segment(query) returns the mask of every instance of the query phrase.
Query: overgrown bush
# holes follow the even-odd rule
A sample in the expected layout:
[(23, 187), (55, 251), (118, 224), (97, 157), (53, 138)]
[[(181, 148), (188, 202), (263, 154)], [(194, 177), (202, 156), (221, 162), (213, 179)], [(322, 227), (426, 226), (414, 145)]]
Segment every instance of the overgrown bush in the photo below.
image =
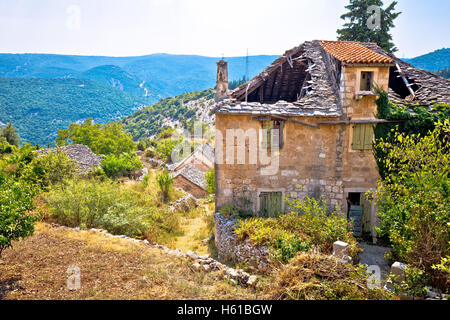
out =
[(153, 241), (159, 241), (167, 238), (178, 230), (178, 223), (177, 216), (169, 213), (167, 208), (157, 207), (152, 198), (143, 193), (123, 187), (111, 181), (70, 180), (64, 189), (55, 187), (43, 196), (47, 210), (47, 218), (61, 224), (73, 227), (79, 226), (83, 228), (103, 228), (114, 234), (124, 234), (132, 237), (143, 238)]
[(38, 185), (44, 189), (51, 185), (59, 183), (72, 178), (75, 174), (76, 170), (75, 163), (69, 159), (68, 155), (62, 151), (58, 150), (58, 151), (51, 152), (37, 156), (34, 158), (24, 171), (23, 176), (24, 179)]
[(123, 153), (119, 155), (112, 154), (107, 156), (102, 160), (101, 165), (103, 170), (106, 175), (112, 178), (115, 178), (124, 176), (128, 176), (132, 171), (137, 170), (143, 168), (143, 164), (137, 155), (133, 153)]
[(449, 255), (450, 249), (448, 242), (450, 238), (450, 229), (448, 223), (450, 219), (450, 182), (449, 178), (450, 166), (450, 120), (437, 124), (436, 129), (426, 136), (394, 133), (394, 142), (387, 142), (381, 141), (376, 147), (388, 155), (383, 160), (387, 173), (384, 180), (380, 181), (375, 196), (381, 220), (381, 225), (377, 230), (379, 234), (387, 236), (392, 244), (395, 258), (419, 268), (432, 275), (432, 281), (434, 285), (442, 287), (447, 280), (449, 276), (431, 267), (440, 262), (442, 257)]
[(169, 194), (172, 186), (173, 184), (173, 176), (166, 170), (165, 170), (161, 173), (157, 174), (156, 179), (158, 185), (160, 190), (163, 202), (167, 202), (169, 198)]
[(391, 299), (392, 295), (387, 291), (380, 289), (369, 289), (367, 286), (367, 280), (368, 276), (362, 267), (355, 267), (331, 256), (320, 254), (304, 253), (300, 253), (293, 258), (274, 275), (274, 283), (266, 288), (266, 292), (271, 299), (296, 300), (374, 300)]
[(215, 175), (214, 168), (211, 168), (210, 170), (206, 172), (205, 176), (206, 184), (206, 191), (210, 194), (214, 194), (215, 192)]
[(3, 250), (12, 246), (12, 241), (29, 236), (33, 234), (35, 218), (29, 214), (34, 207), (34, 197), (36, 193), (36, 189), (31, 185), (24, 182), (18, 182), (6, 177), (3, 173), (0, 173), (0, 257)]
[[(235, 231), (240, 241), (244, 241), (248, 237), (254, 245), (267, 245), (275, 250), (275, 255), (281, 262), (286, 262), (291, 258), (299, 251), (307, 251), (313, 246), (317, 247), (322, 252), (327, 253), (331, 253), (333, 243), (338, 240), (344, 241), (352, 245), (356, 245), (356, 241), (350, 231), (351, 227), (345, 216), (336, 211), (332, 212), (328, 212), (326, 203), (324, 199), (317, 200), (313, 198), (306, 198), (288, 202), (291, 212), (282, 215), (276, 218), (254, 218), (238, 220)], [(353, 250), (351, 255), (356, 255), (356, 246), (352, 246)]]

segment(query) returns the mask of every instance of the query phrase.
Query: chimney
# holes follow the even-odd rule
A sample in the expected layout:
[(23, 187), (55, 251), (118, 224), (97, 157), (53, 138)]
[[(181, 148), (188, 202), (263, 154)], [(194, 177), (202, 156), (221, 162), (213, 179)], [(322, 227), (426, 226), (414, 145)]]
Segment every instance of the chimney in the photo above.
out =
[(226, 98), (228, 93), (228, 77), (227, 62), (222, 59), (217, 63), (217, 71), (216, 92), (216, 101), (218, 102)]

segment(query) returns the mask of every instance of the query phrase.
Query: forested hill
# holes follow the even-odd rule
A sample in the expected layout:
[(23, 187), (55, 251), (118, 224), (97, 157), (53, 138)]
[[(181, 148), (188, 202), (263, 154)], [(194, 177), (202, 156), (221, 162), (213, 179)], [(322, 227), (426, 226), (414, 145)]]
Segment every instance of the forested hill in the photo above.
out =
[[(153, 54), (144, 56), (130, 57), (75, 56), (71, 55), (32, 54), (0, 54), (0, 77), (41, 78), (65, 78), (90, 79), (114, 86), (124, 91), (146, 99), (149, 104), (155, 103), (162, 98), (179, 95), (183, 93), (196, 91), (214, 87), (216, 79), (216, 63), (220, 58), (194, 55)], [(278, 56), (260, 55), (248, 57), (248, 65), (249, 77), (253, 77), (264, 69), (268, 65)], [(241, 79), (245, 75), (246, 65), (246, 57), (231, 57), (226, 59), (229, 63), (229, 80)]]
[(69, 79), (34, 79), (0, 78), (0, 121), (4, 124), (12, 120), (14, 125), (19, 129), (19, 133), (23, 142), (31, 142), (35, 144), (46, 145), (50, 143), (54, 143), (58, 128), (66, 128), (70, 123), (80, 121), (92, 117), (95, 122), (105, 122), (119, 120), (143, 107), (143, 103), (134, 96), (113, 87), (91, 80)]
[(205, 90), (187, 93), (174, 97), (165, 98), (155, 105), (142, 109), (136, 112), (122, 120), (125, 129), (132, 135), (134, 140), (138, 140), (155, 135), (162, 131), (165, 127), (171, 127), (180, 126), (187, 127), (189, 121), (201, 121), (209, 125), (213, 123), (214, 118), (209, 109), (214, 105), (215, 92), (214, 88)]
[(410, 59), (402, 59), (409, 63), (416, 67), (434, 72), (450, 67), (450, 48), (443, 48), (427, 54), (417, 57)]

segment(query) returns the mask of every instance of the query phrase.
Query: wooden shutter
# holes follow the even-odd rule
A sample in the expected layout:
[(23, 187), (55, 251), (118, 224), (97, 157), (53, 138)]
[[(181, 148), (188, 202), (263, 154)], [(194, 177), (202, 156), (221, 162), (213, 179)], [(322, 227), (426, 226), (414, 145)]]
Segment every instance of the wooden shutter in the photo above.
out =
[(364, 142), (363, 149), (366, 150), (370, 150), (372, 149), (373, 139), (373, 127), (371, 124), (367, 124), (363, 126), (364, 130)]
[(273, 121), (269, 120), (265, 120), (267, 121), (262, 121), (263, 136), (262, 147), (267, 149), (271, 148), (272, 138), (272, 134), (271, 130), (273, 127)]
[(282, 213), (282, 193), (280, 192), (262, 192), (260, 195), (260, 211), (259, 209), (260, 216), (265, 217), (276, 217), (280, 214)]
[(358, 124), (353, 126), (353, 132), (352, 149), (355, 150), (370, 150), (372, 149), (373, 137), (373, 125), (371, 124)]
[(362, 136), (362, 126), (360, 125), (354, 125), (353, 128), (353, 132), (352, 149), (355, 150), (362, 150), (363, 145)]
[(353, 223), (353, 235), (356, 236), (361, 236), (362, 232), (362, 219), (363, 207), (361, 206), (353, 206), (353, 204), (350, 208), (349, 215), (349, 219), (351, 219)]

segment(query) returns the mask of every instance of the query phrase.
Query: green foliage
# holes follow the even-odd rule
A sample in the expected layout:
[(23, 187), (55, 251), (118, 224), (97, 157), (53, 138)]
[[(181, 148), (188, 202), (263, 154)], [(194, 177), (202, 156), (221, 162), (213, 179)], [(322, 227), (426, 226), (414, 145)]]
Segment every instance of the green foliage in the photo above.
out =
[(381, 236), (387, 236), (392, 243), (393, 251), (397, 258), (423, 270), (433, 275), (433, 282), (439, 282), (440, 275), (433, 270), (432, 266), (440, 262), (441, 258), (449, 254), (448, 240), (450, 236), (450, 229), (448, 223), (450, 219), (450, 182), (449, 178), (450, 166), (449, 140), (450, 134), (450, 123), (447, 118), (443, 123), (439, 122), (434, 130), (427, 135), (414, 134), (394, 133), (391, 142), (381, 140), (376, 147), (387, 156), (383, 159), (379, 159), (386, 170), (385, 178), (379, 182), (375, 197), (381, 223), (377, 231)]
[(136, 145), (130, 135), (125, 132), (121, 124), (116, 122), (113, 122), (105, 124), (94, 124), (92, 118), (88, 118), (84, 123), (80, 124), (73, 123), (69, 125), (69, 129), (58, 129), (58, 136), (56, 140), (58, 146), (68, 145), (69, 143), (87, 145), (94, 153), (101, 155), (108, 155), (113, 154), (118, 155), (122, 153), (128, 153), (136, 149)]
[(214, 194), (215, 192), (215, 173), (214, 168), (211, 168), (210, 170), (206, 172), (205, 176), (206, 184), (206, 191), (210, 194)]
[(59, 183), (71, 178), (75, 175), (76, 169), (75, 163), (70, 160), (66, 153), (59, 150), (58, 151), (50, 152), (34, 157), (28, 166), (24, 170), (22, 178), (39, 186), (39, 187), (44, 189), (51, 185)]
[(15, 146), (19, 146), (20, 137), (17, 133), (18, 129), (12, 125), (12, 124), (11, 120), (6, 126), (0, 129), (0, 138), (4, 138), (8, 144)]
[(427, 293), (427, 289), (429, 282), (429, 278), (425, 272), (419, 268), (408, 266), (405, 270), (405, 279), (402, 281), (391, 274), (390, 279), (392, 281), (395, 292), (397, 295), (401, 295), (405, 294), (412, 297), (417, 298), (424, 298)]
[(93, 118), (96, 123), (105, 123), (109, 121), (117, 121), (139, 109), (143, 104), (139, 99), (109, 85), (90, 80), (70, 79), (32, 79), (0, 78), (0, 121), (5, 123), (13, 117), (15, 126), (19, 129), (22, 141), (36, 143), (46, 146), (54, 142), (57, 129), (66, 128), (71, 123), (88, 118)]
[(204, 103), (212, 103), (215, 96), (215, 92), (212, 88), (207, 90), (185, 93), (179, 96), (166, 98), (154, 105), (138, 111), (122, 120), (125, 130), (132, 135), (135, 140), (141, 140), (147, 137), (158, 134), (168, 128), (163, 125), (166, 119), (170, 119), (177, 121), (189, 120), (195, 117), (196, 110), (188, 108), (186, 104), (187, 102), (195, 100), (204, 99)]
[(36, 191), (34, 187), (27, 183), (15, 181), (13, 179), (7, 178), (3, 172), (0, 172), (0, 257), (3, 250), (12, 246), (12, 241), (29, 236), (33, 234), (35, 218), (29, 214), (34, 207), (34, 198)]
[[(378, 90), (379, 97), (376, 101), (377, 105), (377, 118), (388, 120), (397, 121), (392, 123), (387, 123), (377, 124), (374, 131), (376, 142), (384, 141), (392, 144), (396, 144), (395, 133), (415, 134), (426, 135), (435, 129), (435, 124), (446, 119), (450, 118), (450, 106), (446, 104), (435, 104), (430, 110), (426, 107), (417, 105), (412, 105), (405, 107), (394, 104), (389, 101), (387, 93), (382, 91)], [(387, 154), (380, 148), (374, 148), (375, 156), (381, 177), (385, 177), (388, 173), (388, 171), (383, 160), (386, 158)]]
[(108, 177), (115, 178), (119, 177), (128, 176), (132, 171), (137, 170), (143, 168), (143, 165), (140, 159), (136, 154), (132, 153), (123, 153), (119, 155), (111, 154), (107, 156), (102, 160), (101, 165), (104, 172)]
[(126, 188), (122, 188), (119, 184), (110, 181), (86, 180), (70, 180), (63, 190), (56, 186), (43, 196), (48, 209), (48, 218), (61, 224), (73, 227), (79, 226), (83, 228), (103, 228), (114, 234), (124, 234), (131, 237), (144, 238), (153, 241), (159, 241), (178, 231), (178, 221), (176, 216), (169, 213), (167, 209), (155, 206), (154, 201), (143, 193)]
[(298, 199), (288, 203), (292, 211), (275, 218), (254, 218), (238, 220), (235, 231), (240, 241), (243, 241), (248, 238), (254, 245), (267, 245), (274, 249), (276, 258), (285, 263), (299, 251), (308, 251), (313, 245), (323, 252), (331, 253), (333, 243), (338, 240), (344, 241), (353, 244), (357, 244), (350, 231), (350, 225), (345, 216), (336, 211), (328, 213), (326, 204), (323, 198), (319, 200), (307, 197), (304, 199)]
[(9, 154), (13, 152), (14, 148), (14, 146), (8, 143), (8, 142), (5, 137), (1, 136), (0, 137), (0, 156), (2, 156), (4, 154)]
[(169, 198), (169, 193), (171, 188), (173, 184), (173, 176), (166, 170), (164, 170), (164, 171), (156, 176), (156, 180), (160, 190), (162, 197), (163, 201), (166, 202)]
[[(377, 43), (380, 47), (389, 52), (395, 53), (398, 50), (392, 41), (392, 36), (389, 31), (394, 27), (394, 20), (402, 13), (394, 11), (398, 1), (393, 1), (387, 8), (383, 9), (383, 0), (350, 0), (350, 4), (345, 7), (349, 11), (342, 15), (341, 19), (348, 21), (344, 24), (342, 29), (337, 29), (338, 40), (350, 41), (373, 42)], [(374, 30), (368, 29), (367, 22), (374, 13), (368, 12), (368, 8), (373, 5), (381, 8), (381, 27)]]

